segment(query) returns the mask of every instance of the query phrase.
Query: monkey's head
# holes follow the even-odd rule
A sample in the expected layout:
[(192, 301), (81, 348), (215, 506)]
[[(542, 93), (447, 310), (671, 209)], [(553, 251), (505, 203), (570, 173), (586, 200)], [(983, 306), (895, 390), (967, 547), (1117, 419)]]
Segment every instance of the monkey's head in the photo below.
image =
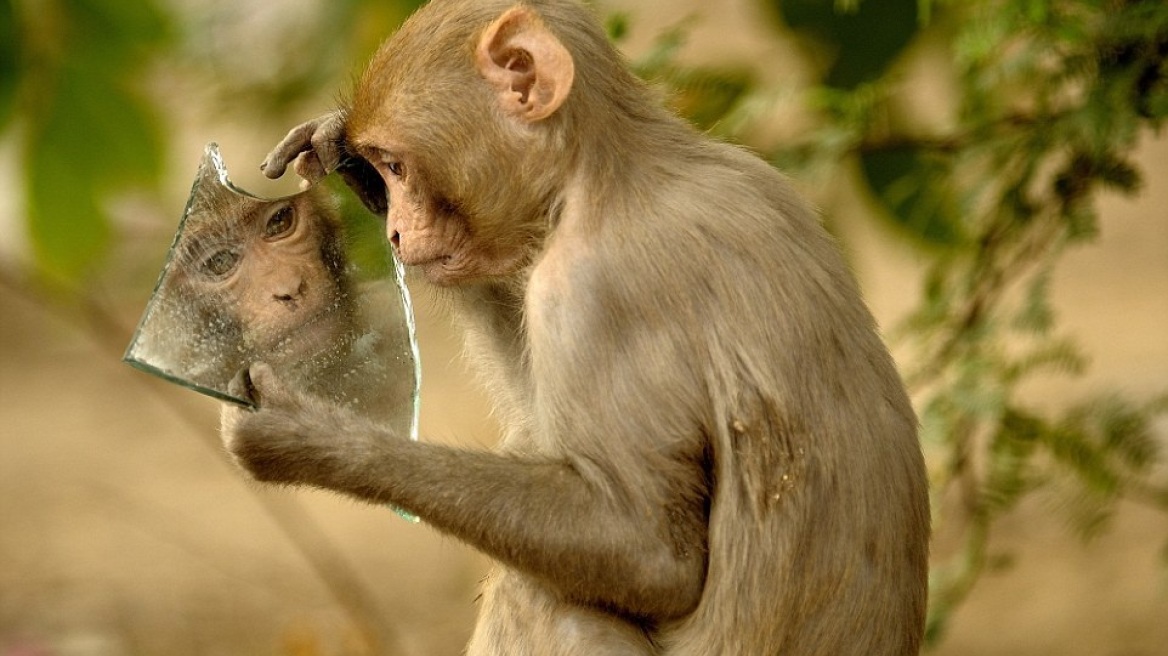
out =
[(382, 46), (359, 81), (346, 112), (345, 142), (348, 149), (373, 165), (388, 191), (387, 233), (405, 264), (418, 266), (431, 281), (443, 285), (508, 276), (528, 266), (548, 232), (562, 191), (576, 168), (578, 125), (591, 109), (582, 98), (591, 91), (577, 73), (602, 71), (596, 78), (629, 77), (592, 15), (573, 3), (543, 2), (517, 6), (498, 1), (437, 0), (425, 6)]
[(191, 213), (176, 252), (175, 283), (200, 311), (208, 330), (235, 333), (240, 343), (237, 348), (252, 356), (257, 354), (270, 362), (281, 357), (305, 357), (306, 351), (328, 340), (344, 327), (345, 313), (339, 311), (346, 297), (342, 269), (340, 222), (325, 199), (312, 192), (273, 202), (224, 192), (204, 199), (206, 205)]

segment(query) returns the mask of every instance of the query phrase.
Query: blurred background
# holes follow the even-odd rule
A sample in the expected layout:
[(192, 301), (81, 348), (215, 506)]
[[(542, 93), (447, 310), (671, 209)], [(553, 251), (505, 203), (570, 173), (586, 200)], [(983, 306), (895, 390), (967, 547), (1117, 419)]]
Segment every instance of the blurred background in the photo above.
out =
[[(913, 394), (930, 469), (936, 529), (928, 638), (934, 654), (1168, 655), (1168, 153), (1168, 5), (1159, 0), (605, 0), (594, 5), (633, 66), (680, 112), (719, 138), (742, 143), (786, 171), (817, 204), (846, 251)], [(161, 267), (206, 142), (218, 141), (237, 185), (264, 196), (290, 193), (296, 182), (262, 179), (257, 164), (289, 127), (332, 108), (378, 43), (418, 4), (410, 0), (122, 0), (0, 0), (0, 656), (163, 654), (455, 654), (469, 636), (484, 558), (422, 525), (326, 493), (267, 489), (244, 481), (218, 446), (216, 402), (132, 370), (119, 360)], [(461, 359), (441, 298), (416, 290), (423, 373), (424, 439), (478, 448), (491, 445), (497, 430)]]

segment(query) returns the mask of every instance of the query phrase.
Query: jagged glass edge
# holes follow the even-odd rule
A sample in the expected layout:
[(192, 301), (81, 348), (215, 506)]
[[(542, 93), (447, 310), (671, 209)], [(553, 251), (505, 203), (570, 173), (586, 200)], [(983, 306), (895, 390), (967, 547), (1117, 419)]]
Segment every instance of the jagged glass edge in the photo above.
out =
[[(230, 402), (253, 410), (257, 406), (249, 399), (235, 397), (212, 388), (202, 386), (170, 374), (154, 366), (134, 358), (131, 353), (143, 329), (155, 310), (153, 301), (170, 268), (179, 238), (182, 234), (192, 206), (195, 188), (203, 181), (201, 177), (197, 177), (191, 188), (184, 210), (156, 282), (149, 297), (146, 310), (140, 318), (121, 360), (135, 368), (183, 387), (222, 401)], [(389, 252), (393, 267), (395, 281), (405, 313), (415, 383), (412, 396), (413, 410), (409, 439), (419, 441), (421, 366), (416, 324), (411, 295), (405, 283), (405, 273), (404, 266), (391, 245)], [(300, 195), (303, 191), (275, 198), (264, 198), (237, 187), (232, 183), (217, 143), (209, 142), (204, 150), (204, 156), (210, 160), (219, 183), (232, 192), (242, 196), (269, 202), (274, 202)], [(407, 512), (394, 508), (397, 513), (406, 519), (415, 522), (419, 519)]]
[[(146, 362), (136, 359), (133, 355), (133, 351), (138, 342), (143, 330), (149, 323), (157, 308), (153, 302), (168, 274), (175, 254), (179, 239), (183, 233), (195, 199), (195, 190), (203, 181), (201, 174), (193, 183), (182, 216), (177, 227), (145, 309), (133, 333), (122, 358), (123, 362), (139, 370), (156, 376), (190, 390), (207, 395), (218, 400), (234, 403), (248, 409), (255, 409), (255, 404), (251, 400), (230, 395), (216, 389), (200, 385), (184, 378), (180, 378)], [(209, 158), (212, 162), (220, 183), (233, 192), (240, 193), (229, 181), (217, 144), (212, 142), (204, 149), (204, 159), (200, 160), (199, 169), (201, 173), (203, 162)], [(241, 195), (255, 197), (245, 192)]]
[[(420, 390), (422, 373), (415, 318), (410, 291), (405, 283), (405, 267), (398, 257), (395, 249), (391, 247), (390, 251), (392, 260), (396, 285), (399, 291), (406, 318), (412, 361), (414, 367), (413, 416), (410, 439), (414, 441), (419, 441), (420, 406), (421, 398)], [(421, 518), (411, 513), (391, 505), (394, 512), (407, 521), (414, 523), (419, 523)]]
[(422, 374), (420, 353), (417, 336), (417, 329), (411, 294), (405, 282), (405, 267), (398, 257), (396, 251), (391, 247), (390, 252), (393, 265), (396, 284), (400, 294), (403, 307), (405, 312), (412, 362), (414, 369), (413, 411), (414, 419), (411, 426), (411, 433), (410, 438), (416, 442), (419, 438), (419, 426)]

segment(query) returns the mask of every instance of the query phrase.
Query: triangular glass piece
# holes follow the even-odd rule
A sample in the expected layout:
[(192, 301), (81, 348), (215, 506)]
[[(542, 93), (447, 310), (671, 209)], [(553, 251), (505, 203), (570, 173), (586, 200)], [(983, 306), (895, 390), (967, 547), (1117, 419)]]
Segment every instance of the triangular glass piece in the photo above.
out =
[(217, 144), (208, 145), (166, 262), (124, 358), (132, 366), (216, 398), (250, 407), (253, 401), (229, 393), (230, 381), (253, 362), (267, 362), (285, 384), (349, 407), (416, 440), (417, 433), (419, 364), (412, 310), (401, 267), (386, 238), (383, 220), (371, 215), (335, 174), (309, 189), (287, 197), (266, 200), (243, 191), (231, 184)]

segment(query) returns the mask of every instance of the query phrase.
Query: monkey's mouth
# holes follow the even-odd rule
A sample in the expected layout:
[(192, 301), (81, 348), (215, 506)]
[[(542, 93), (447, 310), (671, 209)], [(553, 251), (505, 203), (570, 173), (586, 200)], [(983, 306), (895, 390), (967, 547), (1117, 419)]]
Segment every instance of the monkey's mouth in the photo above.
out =
[(434, 282), (447, 277), (454, 270), (458, 269), (455, 257), (449, 254), (432, 255), (428, 254), (416, 255), (414, 257), (402, 256), (398, 249), (398, 257), (403, 265), (419, 269), (426, 278)]
[(402, 247), (399, 233), (394, 232), (390, 239), (398, 259), (406, 266), (427, 267), (451, 261), (452, 255), (430, 249), (414, 249)]

